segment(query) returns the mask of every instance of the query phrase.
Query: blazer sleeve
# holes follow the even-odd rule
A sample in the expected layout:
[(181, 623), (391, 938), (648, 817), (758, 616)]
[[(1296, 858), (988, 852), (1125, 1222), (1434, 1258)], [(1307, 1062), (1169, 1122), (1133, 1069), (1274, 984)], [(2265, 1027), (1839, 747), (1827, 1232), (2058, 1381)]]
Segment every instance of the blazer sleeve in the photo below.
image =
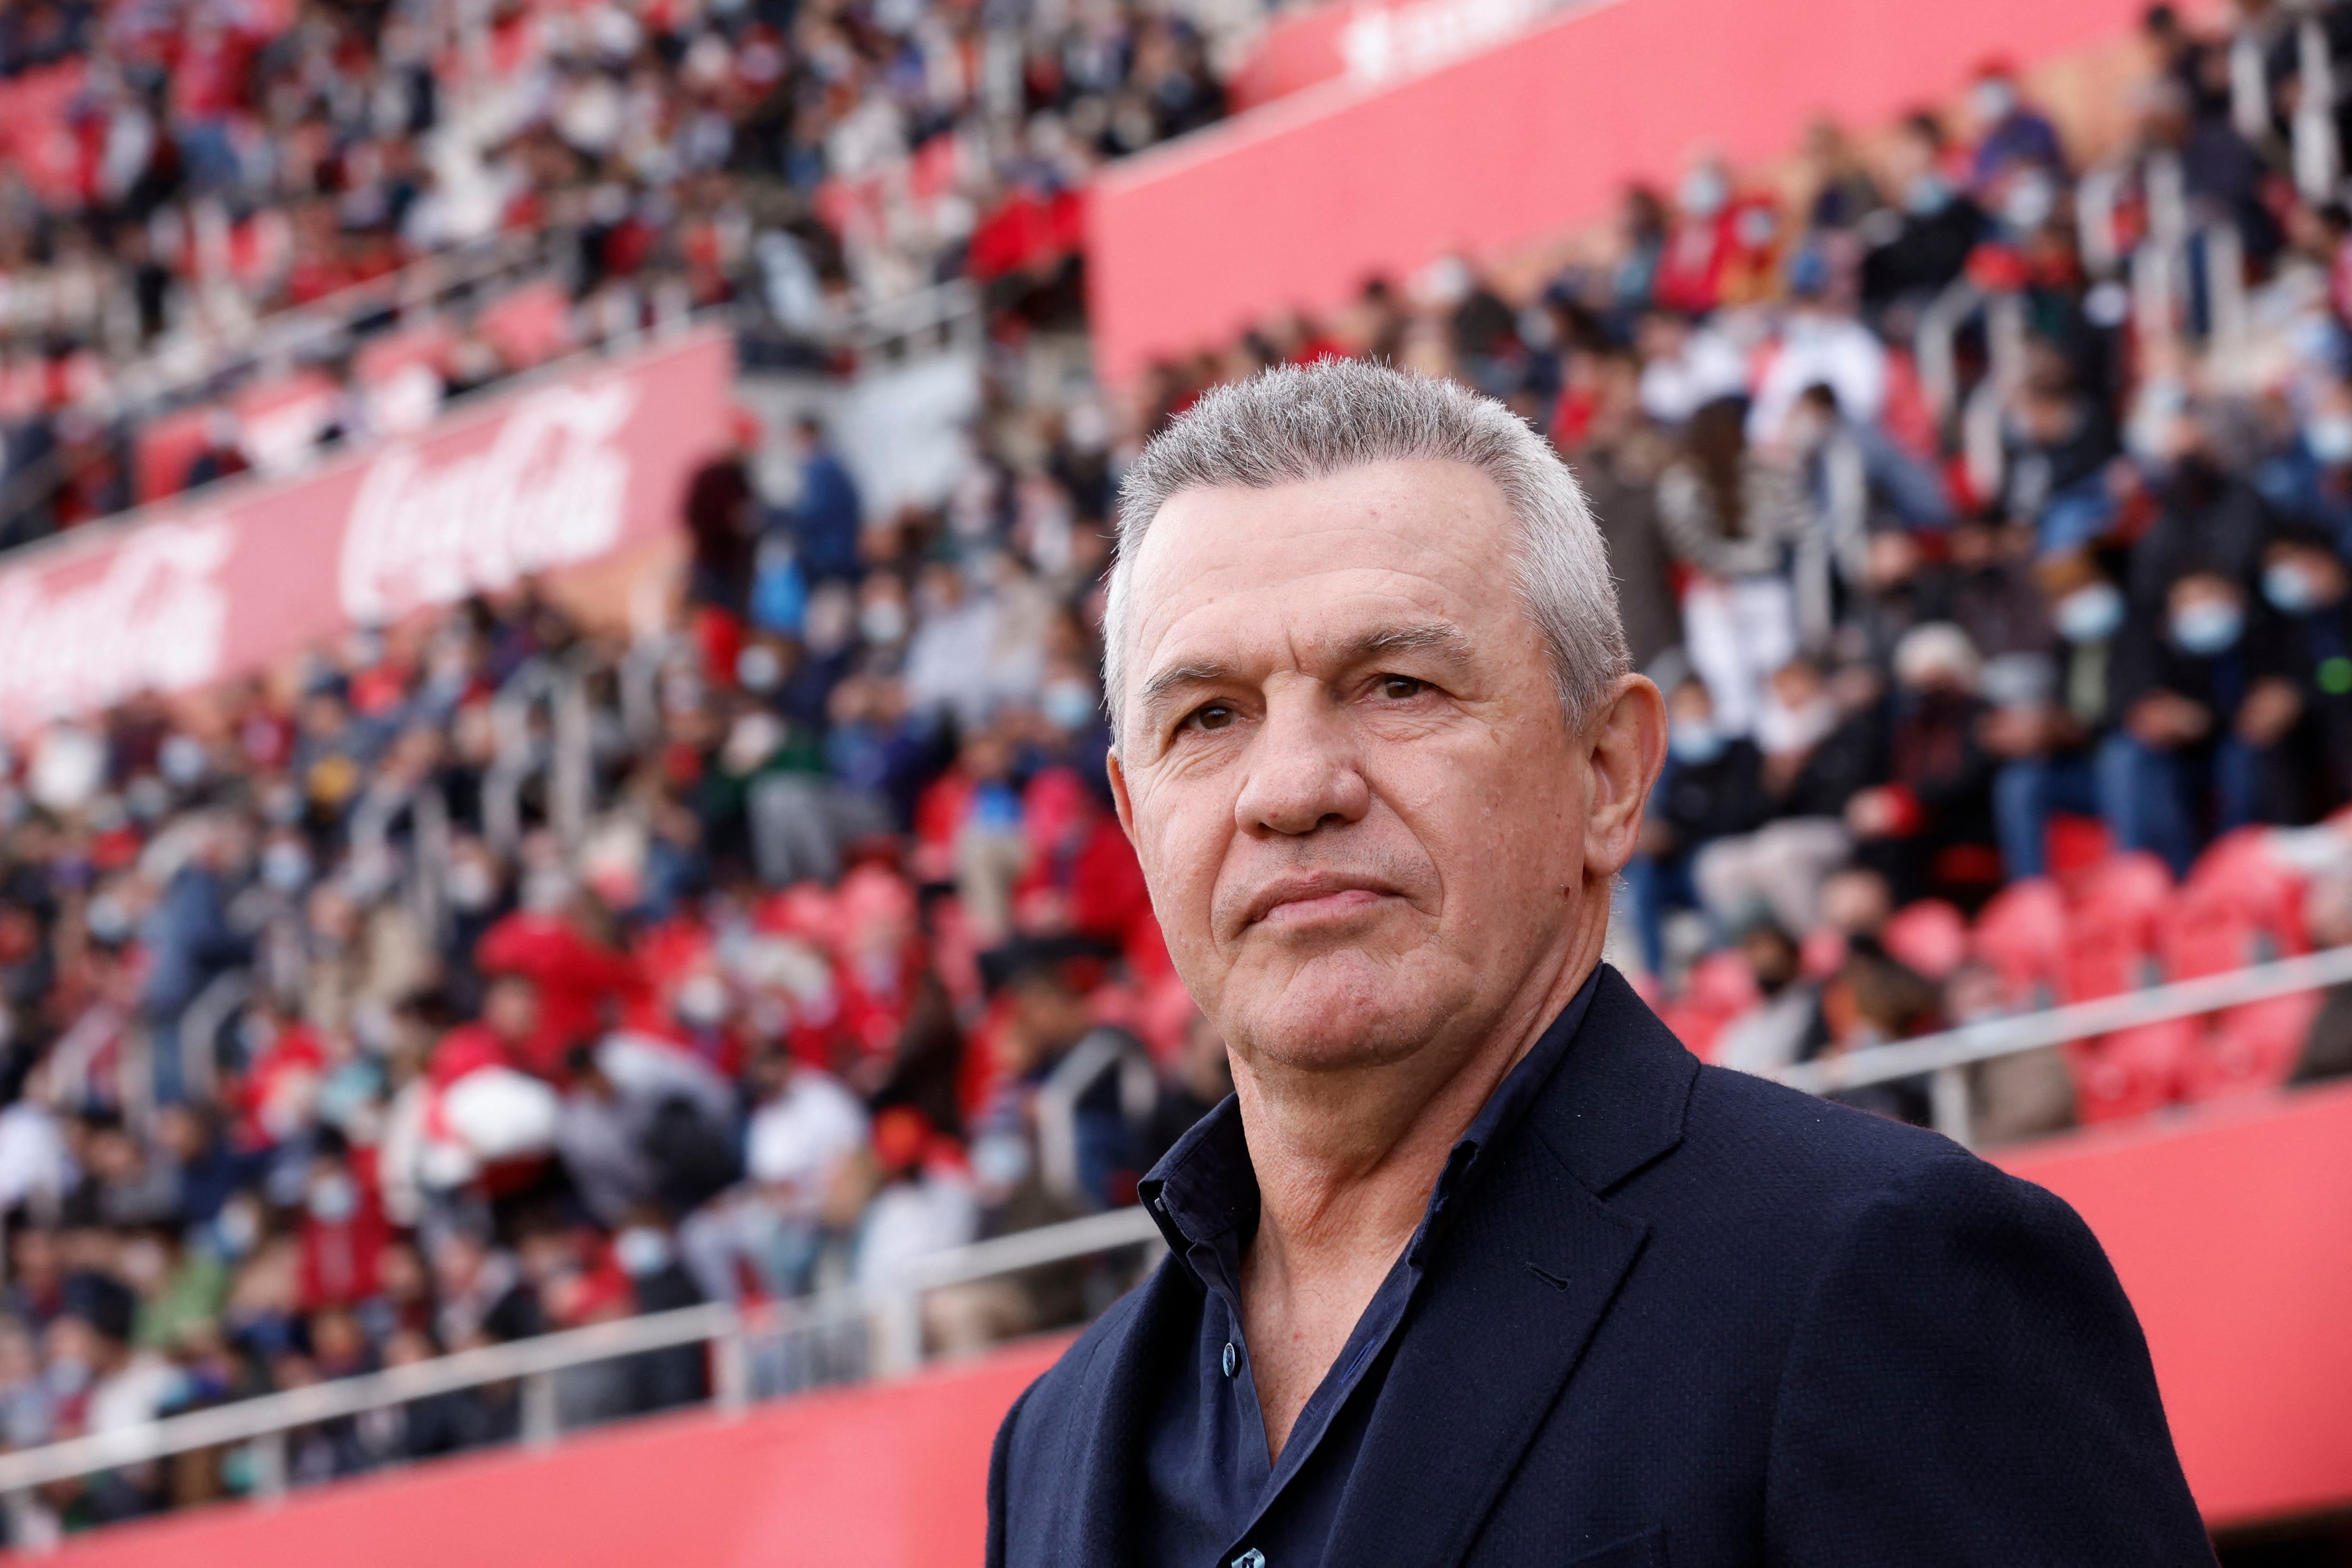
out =
[(992, 1443), (987, 1482), (987, 1535), (985, 1550), (985, 1568), (1003, 1568), (1007, 1562), (1007, 1498), (1013, 1440), (1016, 1422), (1036, 1384), (1033, 1383), (1013, 1403), (1001, 1423)]
[(1958, 1152), (1928, 1162), (1862, 1202), (1811, 1285), (1780, 1379), (1767, 1477), (1768, 1562), (1783, 1565), (2085, 1565), (2126, 1563), (2177, 1568), (2211, 1568), (2215, 1559), (2175, 1455), (2143, 1336), (2119, 1282), (2088, 1227), (2057, 1197)]

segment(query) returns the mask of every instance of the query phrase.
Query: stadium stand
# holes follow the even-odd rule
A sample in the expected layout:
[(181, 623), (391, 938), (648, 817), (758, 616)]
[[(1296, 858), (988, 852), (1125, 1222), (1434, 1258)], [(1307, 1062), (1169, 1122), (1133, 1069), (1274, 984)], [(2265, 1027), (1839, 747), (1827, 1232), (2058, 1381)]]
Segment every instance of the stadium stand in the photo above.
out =
[[(960, 5), (505, 5), (467, 25), (407, 7), (41, 4), (0, 15), (0, 423), (1, 639), (16, 649), (41, 586), (215, 502), (234, 522), (490, 429), (532, 395), (643, 374), (700, 321), (725, 327), (745, 371), (845, 384), (885, 364), (892, 321), (977, 317), (986, 398), (934, 501), (874, 505), (826, 426), (678, 396), (669, 471), (636, 481), (614, 540), (684, 534), (679, 590), (597, 605), (568, 592), (559, 550), (314, 621), (292, 593), (215, 668), (0, 668), (0, 1438), (12, 1450), (703, 1300), (762, 1303), (885, 1280), (906, 1258), (1125, 1205), (1152, 1157), (1223, 1091), (1222, 1045), (1183, 996), (1100, 785), (1099, 595), (1119, 464), (1208, 385), (1277, 362), (1368, 353), (1473, 384), (1521, 409), (1576, 463), (1609, 536), (1636, 657), (1671, 691), (1672, 755), (1612, 948), (1689, 1045), (1727, 1066), (1781, 1074), (1957, 1026), (2214, 975), (2352, 942), (2352, 220), (2315, 84), (2352, 65), (2352, 6), (2250, 16), (2233, 35), (2149, 12), (2122, 137), (2068, 137), (2012, 67), (1988, 61), (1958, 104), (1850, 137), (1824, 124), (1782, 168), (1696, 157), (1672, 191), (1633, 186), (1605, 245), (1523, 287), (1455, 255), (1098, 385), (1078, 374), (1085, 192), (1096, 166), (1217, 119), (1227, 22), (1121, 5), (1036, 12), (1024, 32)], [(1968, 1121), (1985, 1145), (2352, 1072), (2352, 1018), (2343, 992), (2269, 998), (1975, 1064)], [(327, 1422), (295, 1435), (287, 1475), (305, 1484), (503, 1440), (525, 1424), (512, 1393), (467, 1389), (394, 1422)], [(919, 1331), (949, 1352), (1078, 1321), (1120, 1282), (1088, 1262), (933, 1293)], [(257, 1489), (231, 1455), (45, 1487), (9, 1527), (55, 1534)], [(652, 1354), (566, 1386), (568, 1425), (705, 1398), (700, 1354)], [(1929, 1121), (1933, 1086), (1912, 1076), (1834, 1092), (1883, 1114)], [(165, 510), (57, 541), (139, 501)]]

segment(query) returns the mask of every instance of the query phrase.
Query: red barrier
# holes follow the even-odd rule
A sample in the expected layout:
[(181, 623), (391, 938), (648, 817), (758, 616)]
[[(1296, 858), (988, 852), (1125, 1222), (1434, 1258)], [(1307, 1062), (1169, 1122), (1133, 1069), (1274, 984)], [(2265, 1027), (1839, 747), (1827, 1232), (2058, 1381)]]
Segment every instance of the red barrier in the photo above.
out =
[(1223, 342), (1271, 309), (1329, 307), (1350, 297), (1374, 271), (1402, 277), (1451, 248), (1488, 257), (1603, 215), (1630, 177), (1672, 181), (1694, 146), (1711, 145), (1743, 163), (1784, 154), (1815, 114), (1868, 126), (1958, 89), (1974, 62), (1996, 51), (2027, 65), (2122, 37), (2137, 24), (2145, 0), (1976, 0), (1956, 5), (1894, 4), (1880, 0), (1622, 0), (1574, 14), (1426, 75), (1369, 92), (1337, 83), (1288, 99), (1105, 170), (1090, 213), (1089, 272), (1097, 360), (1106, 378), (1123, 382), (1155, 357)]
[(185, 690), (253, 672), (325, 637), (509, 584), (527, 574), (583, 563), (677, 527), (687, 479), (726, 429), (732, 349), (722, 334), (700, 334), (678, 345), (521, 386), (416, 438), (394, 440), (295, 480), (170, 504), (72, 536), (0, 564), (0, 731), (21, 732), (56, 716), (106, 706), (142, 689)]
[(2097, 1130), (2041, 1143), (2000, 1160), (2006, 1168), (2058, 1194), (2083, 1214), (2113, 1259), (2148, 1337), (2174, 1437), (2203, 1513), (2217, 1527), (2352, 1504), (2352, 1338), (2343, 1324), (2352, 1283), (2352, 1085), (2211, 1109), (2188, 1121)]
[[(732, 1425), (698, 1413), (587, 1436), (547, 1455), (496, 1454), (304, 1493), (274, 1511), (231, 1504), (203, 1515), (115, 1528), (77, 1544), (65, 1560), (76, 1568), (167, 1568), (216, 1563), (245, 1568), (639, 1568), (649, 1563), (758, 1568), (856, 1563), (869, 1568), (936, 1568), (980, 1562), (987, 1451), (1001, 1412), (1065, 1342), (1018, 1345), (982, 1363), (897, 1385), (823, 1394), (760, 1409)], [(2004, 1165), (2063, 1195), (2088, 1219), (2112, 1257), (2147, 1330), (2182, 1461), (2207, 1518), (2219, 1525), (2281, 1517), (2352, 1502), (2352, 1342), (2340, 1322), (2352, 1282), (2352, 1085), (2204, 1111), (2192, 1120), (2076, 1134), (2002, 1158)]]
[(730, 1425), (698, 1413), (583, 1437), (545, 1455), (499, 1454), (341, 1485), (297, 1498), (277, 1510), (231, 1504), (197, 1518), (121, 1526), (76, 1542), (60, 1559), (70, 1568), (934, 1568), (981, 1562), (988, 1452), (996, 1426), (1013, 1397), (1061, 1352), (1062, 1339), (1017, 1346), (974, 1365), (884, 1387), (816, 1395), (760, 1409)]

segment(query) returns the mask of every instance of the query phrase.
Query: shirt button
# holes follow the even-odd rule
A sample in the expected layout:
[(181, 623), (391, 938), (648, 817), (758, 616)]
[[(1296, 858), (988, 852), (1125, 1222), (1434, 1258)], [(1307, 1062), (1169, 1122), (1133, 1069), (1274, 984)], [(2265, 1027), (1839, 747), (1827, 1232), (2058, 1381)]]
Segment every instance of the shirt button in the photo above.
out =
[(1230, 1568), (1266, 1568), (1267, 1559), (1261, 1550), (1253, 1547), (1243, 1552), (1233, 1560)]
[[(1235, 1374), (1238, 1360), (1236, 1347), (1229, 1340), (1223, 1346), (1222, 1356), (1222, 1368), (1224, 1377), (1231, 1378)], [(1245, 1563), (1246, 1555), (1244, 1559), (1236, 1559), (1237, 1563)]]

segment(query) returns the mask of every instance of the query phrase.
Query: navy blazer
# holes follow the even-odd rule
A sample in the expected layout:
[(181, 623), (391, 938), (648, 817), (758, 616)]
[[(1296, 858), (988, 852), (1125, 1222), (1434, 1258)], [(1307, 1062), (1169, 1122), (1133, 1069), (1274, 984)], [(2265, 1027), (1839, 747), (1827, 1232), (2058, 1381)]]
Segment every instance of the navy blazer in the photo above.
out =
[[(1327, 1563), (1435, 1568), (1692, 1568), (1696, 1565), (2205, 1565), (2214, 1558), (2173, 1451), (2142, 1333), (2099, 1244), (2064, 1203), (1935, 1136), (1696, 1062), (1614, 971), (1605, 971), (1577, 1037), (1527, 1115), (1481, 1165), (1440, 1237), (1344, 1491)], [(1108, 1568), (1129, 1560), (1148, 1425), (1161, 1382), (1189, 1365), (1192, 1274), (1171, 1258), (1102, 1317), (1016, 1402), (999, 1431), (990, 1473), (988, 1563), (1011, 1568)]]

